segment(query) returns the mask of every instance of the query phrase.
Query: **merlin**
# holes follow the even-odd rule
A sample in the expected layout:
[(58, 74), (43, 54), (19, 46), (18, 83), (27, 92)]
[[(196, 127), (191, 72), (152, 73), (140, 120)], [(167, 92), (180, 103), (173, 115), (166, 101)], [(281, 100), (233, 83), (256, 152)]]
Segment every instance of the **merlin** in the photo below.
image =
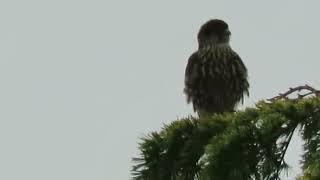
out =
[(199, 116), (207, 114), (229, 112), (233, 112), (236, 106), (239, 102), (243, 103), (244, 95), (249, 95), (249, 84), (247, 78), (247, 70), (239, 55), (231, 48), (229, 43), (231, 34), (228, 27), (228, 24), (221, 20), (213, 19), (202, 25), (198, 33), (198, 50), (189, 57), (187, 66), (185, 72), (185, 85), (184, 92), (187, 98), (187, 102), (193, 104), (194, 111), (198, 113)]

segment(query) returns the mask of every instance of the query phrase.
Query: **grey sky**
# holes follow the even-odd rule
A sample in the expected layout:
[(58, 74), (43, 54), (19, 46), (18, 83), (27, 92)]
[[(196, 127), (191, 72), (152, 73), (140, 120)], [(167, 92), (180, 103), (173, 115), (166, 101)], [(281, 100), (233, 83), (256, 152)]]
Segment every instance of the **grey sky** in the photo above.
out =
[[(221, 18), (228, 22), (232, 33), (231, 45), (240, 55), (249, 69), (251, 88), (251, 97), (246, 100), (245, 106), (251, 106), (258, 100), (271, 97), (293, 86), (308, 83), (319, 87), (319, 53), (320, 31), (319, 18), (319, 1), (234, 1), (189, 1), (100, 1), (96, 0), (86, 1), (66, 0), (44, 1), (1, 0), (0, 5), (0, 117), (0, 179), (11, 180), (74, 180), (124, 180), (130, 178), (131, 159), (137, 152), (138, 137), (153, 130), (159, 130), (163, 124), (192, 113), (192, 107), (186, 104), (182, 91), (184, 70), (188, 56), (197, 49), (196, 34), (200, 25), (211, 18)], [(298, 158), (299, 147), (294, 147), (287, 158), (295, 163)], [(297, 165), (294, 165), (293, 173), (297, 172)], [(299, 141), (295, 140), (294, 144), (299, 145)]]

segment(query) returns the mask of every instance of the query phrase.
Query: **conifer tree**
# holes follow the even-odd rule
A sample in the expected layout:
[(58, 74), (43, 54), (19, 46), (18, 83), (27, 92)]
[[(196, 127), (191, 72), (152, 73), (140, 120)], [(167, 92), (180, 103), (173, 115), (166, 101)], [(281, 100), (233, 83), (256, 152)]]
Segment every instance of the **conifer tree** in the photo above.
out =
[[(284, 159), (285, 154), (294, 133), (297, 129), (304, 140), (304, 151), (302, 163), (302, 168), (303, 172), (296, 180), (320, 180), (320, 91), (319, 91), (307, 85), (292, 88), (288, 91), (273, 98), (258, 102), (254, 108), (247, 108), (243, 111), (231, 112), (206, 116), (200, 118), (192, 117), (183, 118), (164, 126), (160, 132), (153, 132), (143, 138), (139, 145), (140, 157), (133, 158), (134, 164), (132, 171), (134, 179), (141, 180), (248, 180), (274, 180), (279, 179), (280, 173), (288, 168), (288, 166)], [(301, 92), (295, 97), (290, 97), (297, 92)]]

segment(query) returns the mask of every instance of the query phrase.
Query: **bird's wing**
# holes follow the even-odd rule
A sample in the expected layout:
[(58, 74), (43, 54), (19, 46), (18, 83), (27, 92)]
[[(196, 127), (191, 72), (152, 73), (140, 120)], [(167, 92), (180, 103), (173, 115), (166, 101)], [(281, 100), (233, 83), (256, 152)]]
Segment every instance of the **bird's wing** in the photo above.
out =
[(240, 78), (241, 82), (239, 88), (241, 89), (238, 91), (241, 91), (247, 95), (249, 95), (249, 90), (248, 92), (249, 86), (249, 84), (247, 80), (248, 74), (247, 76), (247, 71), (246, 67), (240, 57), (237, 53), (233, 52), (233, 62), (234, 62), (232, 66), (236, 66), (236, 72), (235, 77)]
[(241, 71), (239, 72), (242, 76), (243, 78), (247, 78), (247, 71), (246, 67), (243, 62), (239, 55), (237, 53), (233, 52), (233, 59), (236, 63), (237, 67), (238, 65), (237, 69)]
[(189, 57), (187, 67), (186, 65), (185, 76), (185, 85), (187, 89), (189, 87), (195, 85), (196, 82), (197, 84), (197, 78), (198, 80), (200, 76), (199, 71), (200, 66), (201, 66), (198, 53), (195, 52)]

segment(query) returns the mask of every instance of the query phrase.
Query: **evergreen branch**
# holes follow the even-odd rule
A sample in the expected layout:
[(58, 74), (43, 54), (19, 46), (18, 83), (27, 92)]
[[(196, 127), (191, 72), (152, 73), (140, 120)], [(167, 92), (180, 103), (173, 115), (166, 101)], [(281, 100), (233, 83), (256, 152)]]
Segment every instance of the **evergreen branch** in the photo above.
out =
[(302, 86), (298, 86), (294, 88), (289, 88), (289, 90), (287, 92), (283, 93), (279, 93), (279, 95), (272, 98), (266, 99), (269, 101), (273, 101), (281, 99), (289, 99), (289, 95), (290, 95), (295, 92), (302, 92), (300, 91), (305, 90), (309, 91), (309, 92), (302, 94), (298, 94), (298, 97), (293, 100), (296, 100), (301, 99), (305, 97), (310, 95), (314, 95), (316, 97), (320, 97), (320, 90), (318, 90), (306, 84), (307, 85)]
[(290, 143), (293, 136), (295, 130), (297, 126), (295, 126), (291, 131), (289, 134), (289, 136), (284, 148), (281, 155), (281, 158), (278, 165), (276, 173), (277, 178), (279, 178), (280, 173), (281, 169), (281, 165), (284, 163), (284, 159), (285, 155)]

